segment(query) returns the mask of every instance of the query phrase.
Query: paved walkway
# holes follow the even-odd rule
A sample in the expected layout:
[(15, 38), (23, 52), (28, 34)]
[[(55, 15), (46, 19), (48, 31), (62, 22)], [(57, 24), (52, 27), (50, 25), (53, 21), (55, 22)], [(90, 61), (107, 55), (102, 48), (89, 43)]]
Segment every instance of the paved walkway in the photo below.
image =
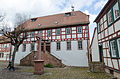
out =
[(45, 68), (45, 73), (41, 75), (33, 75), (33, 67), (17, 66), (16, 71), (10, 71), (5, 67), (7, 67), (7, 63), (0, 62), (0, 79), (110, 79), (113, 77), (105, 73), (93, 73), (89, 72), (89, 69), (87, 68), (71, 67), (59, 68)]
[(3, 62), (0, 62), (0, 79), (35, 79), (33, 73), (31, 73), (25, 72), (27, 73), (23, 72), (19, 72), (20, 69), (18, 68), (16, 68), (16, 71), (10, 71), (5, 67), (7, 67), (7, 63)]

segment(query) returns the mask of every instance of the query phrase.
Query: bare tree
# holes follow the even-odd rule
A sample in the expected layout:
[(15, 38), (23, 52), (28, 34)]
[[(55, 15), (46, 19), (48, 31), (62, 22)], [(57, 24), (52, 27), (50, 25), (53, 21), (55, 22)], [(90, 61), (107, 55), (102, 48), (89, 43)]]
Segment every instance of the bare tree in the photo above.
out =
[[(13, 47), (14, 45), (14, 49), (12, 53), (12, 65), (14, 68), (14, 62), (16, 53), (18, 50), (20, 45), (23, 43), (24, 39), (26, 39), (27, 35), (27, 34), (25, 30), (25, 26), (28, 24), (24, 21), (27, 21), (30, 17), (28, 15), (24, 14), (17, 13), (15, 16), (14, 30), (12, 31), (6, 30), (9, 29), (9, 24), (8, 26), (5, 22), (4, 27), (2, 30), (3, 31), (3, 35), (10, 39), (10, 42)], [(20, 34), (24, 33), (23, 34), (23, 35)]]

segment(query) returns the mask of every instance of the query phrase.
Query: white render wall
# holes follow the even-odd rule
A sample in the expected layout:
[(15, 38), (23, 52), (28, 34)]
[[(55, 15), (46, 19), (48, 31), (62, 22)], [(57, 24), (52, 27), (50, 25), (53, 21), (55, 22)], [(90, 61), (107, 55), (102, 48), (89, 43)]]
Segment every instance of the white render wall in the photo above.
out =
[(87, 40), (83, 40), (83, 50), (78, 50), (78, 46), (76, 45), (78, 45), (78, 41), (71, 41), (71, 50), (67, 50), (66, 46), (67, 48), (66, 44), (67, 46), (66, 42), (67, 43), (66, 41), (61, 41), (61, 50), (59, 51), (56, 50), (56, 42), (51, 42), (51, 54), (62, 60), (62, 63), (69, 66), (79, 66), (83, 67), (81, 66), (88, 67), (88, 63), (87, 52)]
[(97, 35), (97, 30), (96, 28), (94, 37), (91, 48), (92, 61), (93, 62), (99, 62), (100, 61), (99, 54), (98, 42)]
[[(22, 52), (23, 46), (22, 48), (22, 43), (19, 48), (18, 52), (16, 52), (15, 60), (15, 64), (20, 64), (20, 60), (26, 56), (32, 52), (30, 51), (31, 49), (31, 44), (26, 44), (26, 51), (24, 52)], [(37, 48), (37, 43), (35, 43), (35, 51)], [(12, 51), (13, 53), (13, 48), (15, 47), (12, 47)]]

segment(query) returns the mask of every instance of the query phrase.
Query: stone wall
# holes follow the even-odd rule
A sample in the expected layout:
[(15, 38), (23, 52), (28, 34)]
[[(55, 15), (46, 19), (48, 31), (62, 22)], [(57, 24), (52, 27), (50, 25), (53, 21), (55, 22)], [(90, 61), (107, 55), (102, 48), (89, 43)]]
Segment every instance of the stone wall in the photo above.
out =
[[(64, 66), (61, 61), (61, 60), (57, 58), (51, 54), (47, 52), (43, 53), (43, 51), (41, 55), (42, 59), (43, 61), (44, 59), (44, 65), (49, 64), (51, 64), (55, 67), (63, 67)], [(27, 56), (20, 60), (20, 65), (25, 66), (33, 66), (34, 64), (33, 60), (37, 59), (37, 54), (36, 56), (37, 52), (35, 51), (33, 51), (33, 52), (27, 55)]]
[(89, 67), (91, 72), (104, 72), (105, 70), (104, 69), (104, 65), (102, 63), (98, 62), (91, 62), (90, 64), (89, 62)]

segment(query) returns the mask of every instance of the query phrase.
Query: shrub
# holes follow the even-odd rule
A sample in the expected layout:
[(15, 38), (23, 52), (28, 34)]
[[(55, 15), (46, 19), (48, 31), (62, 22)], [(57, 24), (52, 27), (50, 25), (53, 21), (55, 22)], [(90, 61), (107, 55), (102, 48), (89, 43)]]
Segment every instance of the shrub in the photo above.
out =
[(48, 64), (44, 65), (44, 67), (52, 68), (55, 67), (51, 64)]

